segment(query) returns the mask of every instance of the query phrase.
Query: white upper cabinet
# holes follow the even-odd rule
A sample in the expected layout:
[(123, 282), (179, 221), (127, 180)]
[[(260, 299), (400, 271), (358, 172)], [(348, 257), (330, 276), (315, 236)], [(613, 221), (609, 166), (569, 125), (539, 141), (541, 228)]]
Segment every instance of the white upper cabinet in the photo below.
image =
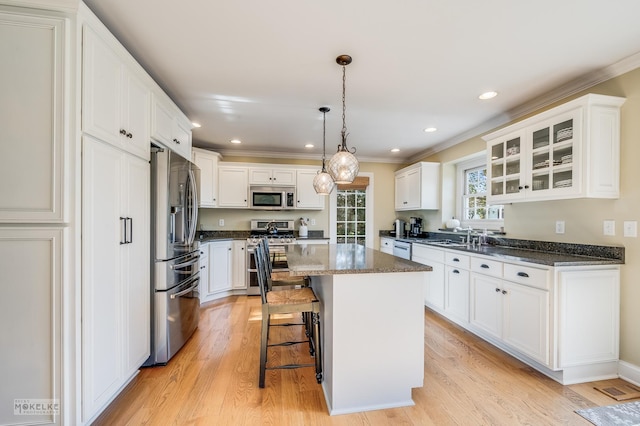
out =
[(296, 209), (319, 210), (324, 209), (325, 201), (326, 196), (320, 195), (317, 194), (313, 186), (313, 180), (317, 174), (317, 170), (297, 170), (296, 177), (297, 181), (296, 190)]
[(436, 210), (440, 208), (440, 163), (420, 162), (395, 172), (395, 211), (408, 210)]
[(66, 162), (65, 154), (70, 151), (69, 142), (74, 138), (68, 134), (70, 117), (65, 115), (65, 107), (71, 100), (69, 85), (65, 81), (70, 71), (65, 66), (69, 53), (64, 46), (69, 30), (63, 18), (40, 15), (34, 10), (22, 13), (0, 9), (0, 54), (3, 59), (0, 74), (0, 109), (2, 113), (0, 155), (0, 222), (65, 222), (69, 203), (64, 171), (71, 168)]
[(224, 166), (218, 167), (219, 189), (218, 207), (223, 208), (247, 208), (249, 204), (248, 201), (248, 170), (246, 167)]
[(150, 118), (150, 89), (139, 72), (128, 65), (123, 57), (122, 47), (115, 44), (110, 35), (102, 37), (88, 25), (83, 25), (83, 100), (82, 123), (83, 131), (133, 154), (146, 159), (150, 158), (149, 138)]
[(487, 143), (487, 173), (490, 184), (489, 193), (489, 203), (494, 204), (528, 201), (579, 198), (619, 198), (619, 163), (620, 157), (619, 136), (620, 107), (626, 100), (617, 97), (589, 94), (485, 136)]
[(151, 110), (151, 138), (176, 152), (183, 157), (190, 160), (191, 159), (192, 137), (192, 127), (189, 121), (168, 97), (163, 93), (154, 92), (152, 95)]
[(251, 167), (249, 170), (249, 185), (285, 185), (296, 186), (296, 169), (260, 168), (255, 168)]
[(206, 150), (195, 148), (192, 150), (193, 156), (193, 162), (197, 165), (200, 170), (200, 192), (198, 201), (200, 207), (217, 207), (218, 203), (218, 163), (220, 158), (220, 154)]

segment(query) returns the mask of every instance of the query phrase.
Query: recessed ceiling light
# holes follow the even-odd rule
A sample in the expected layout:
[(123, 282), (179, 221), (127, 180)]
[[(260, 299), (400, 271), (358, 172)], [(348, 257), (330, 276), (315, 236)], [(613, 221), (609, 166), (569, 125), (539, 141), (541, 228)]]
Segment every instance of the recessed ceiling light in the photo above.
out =
[(438, 129), (434, 127), (429, 127), (424, 129), (424, 132), (431, 133), (429, 132), (434, 132)]
[(478, 98), (482, 100), (485, 100), (493, 98), (497, 96), (497, 92), (493, 91), (488, 91), (490, 92), (486, 92), (480, 95), (479, 96)]
[(305, 148), (313, 148), (314, 146), (315, 145), (311, 143), (307, 143), (306, 145), (305, 143)]
[(390, 150), (390, 151), (395, 153), (400, 151), (400, 149), (398, 148), (394, 148)]
[(198, 128), (202, 127), (201, 124), (200, 124), (196, 122), (193, 122), (191, 123), (194, 128)]
[(232, 139), (230, 142), (233, 144), (240, 144), (242, 143), (241, 140), (237, 139)]

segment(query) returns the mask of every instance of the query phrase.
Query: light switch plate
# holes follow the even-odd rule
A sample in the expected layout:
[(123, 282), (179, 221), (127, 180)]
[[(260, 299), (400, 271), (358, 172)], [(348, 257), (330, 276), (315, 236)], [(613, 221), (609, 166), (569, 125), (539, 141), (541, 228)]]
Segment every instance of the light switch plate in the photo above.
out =
[(565, 222), (563, 221), (556, 221), (555, 226), (555, 230), (556, 234), (564, 234), (565, 232)]
[(613, 220), (604, 220), (603, 225), (603, 234), (606, 236), (615, 236), (615, 221)]
[(624, 233), (624, 237), (637, 237), (637, 221), (624, 221), (623, 227)]

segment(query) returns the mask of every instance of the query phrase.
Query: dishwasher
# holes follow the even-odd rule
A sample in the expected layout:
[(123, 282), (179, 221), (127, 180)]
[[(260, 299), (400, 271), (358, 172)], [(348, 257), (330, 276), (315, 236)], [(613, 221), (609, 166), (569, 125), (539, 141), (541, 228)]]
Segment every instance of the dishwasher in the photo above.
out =
[(393, 255), (404, 259), (411, 260), (411, 243), (402, 241), (395, 240), (393, 244)]

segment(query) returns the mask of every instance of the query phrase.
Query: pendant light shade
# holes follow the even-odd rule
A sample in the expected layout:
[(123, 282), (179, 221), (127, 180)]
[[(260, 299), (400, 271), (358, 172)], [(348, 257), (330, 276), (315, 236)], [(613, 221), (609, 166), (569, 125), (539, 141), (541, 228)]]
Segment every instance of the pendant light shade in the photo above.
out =
[(314, 178), (313, 182), (313, 186), (317, 194), (322, 195), (329, 195), (335, 186), (335, 182), (329, 173), (327, 173), (325, 166), (325, 147), (326, 125), (326, 113), (331, 110), (327, 107), (322, 107), (318, 109), (323, 113), (323, 144), (322, 165), (322, 169)]
[(341, 143), (338, 147), (338, 151), (330, 160), (328, 166), (328, 172), (336, 184), (345, 184), (353, 182), (359, 171), (359, 164), (357, 159), (354, 154), (356, 149), (349, 150), (346, 143), (347, 136), (346, 121), (346, 104), (345, 100), (346, 86), (346, 66), (352, 62), (352, 58), (348, 55), (341, 55), (336, 58), (336, 62), (343, 67), (343, 76), (342, 101), (343, 109), (342, 118), (343, 124), (341, 132)]

